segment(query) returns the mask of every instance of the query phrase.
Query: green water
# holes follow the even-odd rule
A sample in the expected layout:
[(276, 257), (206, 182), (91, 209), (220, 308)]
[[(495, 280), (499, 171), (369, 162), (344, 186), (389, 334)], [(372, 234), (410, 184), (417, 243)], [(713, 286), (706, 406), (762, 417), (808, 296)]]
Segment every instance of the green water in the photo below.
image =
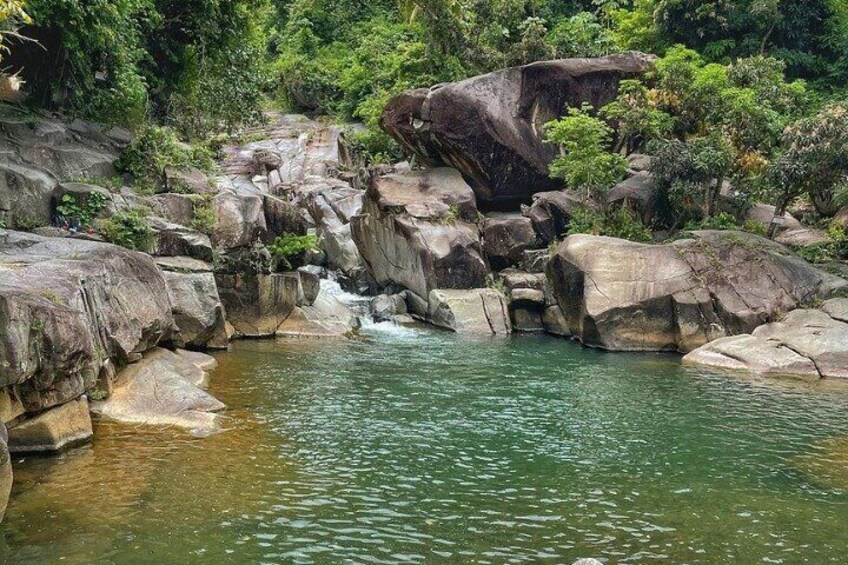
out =
[(429, 330), (375, 331), (348, 342), (242, 342), (220, 357), (211, 390), (229, 405), (229, 432), (197, 441), (178, 432), (97, 423), (96, 444), (52, 459), (16, 458), (16, 483), (6, 520), (0, 527), (0, 563), (568, 563), (581, 556), (601, 557), (608, 563), (846, 563), (848, 552), (848, 389), (794, 382), (752, 380), (683, 369), (676, 357), (604, 354), (546, 337), (516, 337), (509, 340), (473, 341)]

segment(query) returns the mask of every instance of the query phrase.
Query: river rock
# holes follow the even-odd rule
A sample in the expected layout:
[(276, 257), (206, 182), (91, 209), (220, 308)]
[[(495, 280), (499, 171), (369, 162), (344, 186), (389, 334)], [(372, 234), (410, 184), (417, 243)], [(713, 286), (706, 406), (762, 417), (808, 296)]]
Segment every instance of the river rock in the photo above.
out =
[(15, 386), (26, 412), (36, 413), (77, 398), (96, 383), (101, 367), (110, 359), (121, 365), (170, 337), (175, 327), (163, 274), (149, 256), (112, 245), (67, 238), (46, 238), (18, 232), (0, 231), (0, 317), (3, 327), (9, 328), (0, 339), (0, 360), (3, 366), (0, 388)]
[(548, 266), (548, 277), (551, 287), (572, 332), (586, 345), (612, 350), (631, 351), (690, 351), (719, 338), (751, 332), (760, 325), (817, 297), (827, 297), (848, 286), (848, 282), (828, 274), (791, 255), (783, 246), (751, 234), (703, 231), (694, 233), (694, 238), (661, 245), (647, 245), (598, 236), (577, 235), (569, 237), (559, 246)]
[(370, 300), (370, 311), (375, 321), (386, 321), (394, 319), (397, 316), (405, 315), (408, 313), (405, 293), (391, 295), (385, 294), (378, 295)]
[(25, 452), (57, 452), (89, 442), (93, 435), (92, 426), (87, 398), (83, 397), (78, 399), (48, 410), (13, 427), (9, 431), (8, 447), (10, 452), (14, 453)]
[(531, 219), (517, 214), (498, 214), (487, 218), (483, 228), (483, 250), (492, 268), (498, 271), (519, 263), (525, 251), (536, 247), (538, 243)]
[(297, 306), (277, 330), (276, 335), (283, 338), (339, 338), (348, 336), (359, 327), (359, 322), (355, 313), (346, 305), (341, 302), (326, 289), (322, 288), (312, 305)]
[(224, 309), (220, 299), (214, 275), (210, 272), (202, 273), (189, 273), (163, 272), (177, 329), (173, 340), (179, 345), (184, 347), (218, 349), (225, 349), (229, 346)]
[(653, 67), (654, 57), (632, 52), (595, 59), (575, 59), (539, 62), (495, 72), (451, 84), (405, 92), (389, 101), (381, 117), (381, 127), (423, 163), (432, 166), (448, 165), (459, 169), (474, 189), (483, 204), (528, 201), (532, 193), (554, 190), (560, 187), (560, 182), (550, 177), (549, 166), (556, 154), (556, 146), (544, 142), (544, 124), (566, 114), (569, 107), (579, 107), (585, 102), (599, 108), (616, 98), (619, 80), (635, 78)]
[(477, 213), (473, 192), (456, 170), (450, 169), (436, 169), (431, 171), (401, 175), (393, 174), (373, 179), (366, 194), (363, 214), (352, 219), (353, 237), (373, 279), (381, 286), (395, 285), (409, 289), (423, 297), (429, 296), (431, 290), (437, 288), (473, 288), (483, 286), (488, 272), (482, 252), (476, 221)]
[(7, 431), (3, 423), (0, 423), (0, 523), (2, 523), (7, 506), (13, 482), (13, 475), (11, 459), (8, 448), (8, 438)]
[(225, 309), (227, 320), (232, 326), (235, 332), (235, 337), (267, 337), (275, 335), (297, 306), (299, 293), (299, 281), (297, 275), (254, 273), (247, 272), (242, 274), (216, 273), (215, 278), (218, 288), (218, 292)]
[(572, 334), (568, 326), (568, 323), (559, 305), (554, 305), (546, 308), (543, 313), (542, 318), (543, 326), (546, 332), (552, 335), (560, 337), (571, 337)]
[(585, 208), (585, 204), (582, 198), (573, 192), (565, 191), (541, 192), (534, 195), (532, 206), (524, 208), (524, 215), (530, 219), (541, 243), (547, 245), (562, 238), (567, 231), (571, 217), (575, 209)]
[(113, 393), (107, 400), (90, 403), (92, 413), (118, 422), (158, 426), (174, 426), (183, 428), (198, 436), (207, 436), (220, 430), (220, 416), (214, 414), (226, 408), (222, 403), (185, 378), (195, 380), (198, 369), (194, 364), (167, 350), (158, 349), (151, 352), (138, 362), (130, 365), (119, 372)]
[(735, 336), (710, 343), (688, 354), (683, 363), (721, 369), (746, 372), (758, 375), (790, 376), (816, 378), (848, 378), (848, 323), (831, 317), (824, 310), (795, 310), (780, 321), (759, 327), (750, 335)]
[(506, 297), (500, 292), (493, 289), (484, 288), (467, 290), (445, 289), (437, 289), (430, 292), (428, 300), (428, 322), (461, 334), (474, 335), (509, 335), (512, 330)]

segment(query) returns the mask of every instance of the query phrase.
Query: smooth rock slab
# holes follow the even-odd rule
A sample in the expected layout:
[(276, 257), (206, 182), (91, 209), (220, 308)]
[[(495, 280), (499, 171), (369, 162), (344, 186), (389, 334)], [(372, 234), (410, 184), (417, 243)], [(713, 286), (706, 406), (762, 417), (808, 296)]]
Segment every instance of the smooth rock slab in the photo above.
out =
[(818, 378), (819, 374), (813, 361), (787, 348), (778, 342), (754, 337), (748, 334), (719, 339), (690, 353), (683, 358), (683, 363), (687, 365), (695, 365), (717, 369), (744, 372), (765, 376), (789, 376)]
[(480, 335), (509, 335), (512, 329), (506, 297), (501, 292), (491, 289), (450, 290), (438, 289), (430, 292), (428, 318), (431, 323), (461, 334)]
[(179, 338), (174, 340), (180, 345), (198, 348), (227, 349), (229, 342), (226, 327), (224, 308), (218, 293), (215, 277), (212, 273), (189, 273), (163, 272), (167, 287), (175, 322), (179, 330)]
[(9, 451), (13, 453), (24, 452), (57, 452), (86, 443), (91, 440), (93, 434), (88, 401), (83, 397), (49, 410), (16, 426), (9, 430)]
[(195, 379), (199, 367), (166, 350), (157, 349), (145, 356), (142, 360), (123, 369), (118, 375), (112, 396), (105, 401), (91, 402), (91, 412), (100, 416), (125, 423), (158, 426), (174, 426), (183, 428), (200, 437), (207, 436), (220, 431), (220, 416), (214, 413), (224, 409), (225, 405), (187, 379)]

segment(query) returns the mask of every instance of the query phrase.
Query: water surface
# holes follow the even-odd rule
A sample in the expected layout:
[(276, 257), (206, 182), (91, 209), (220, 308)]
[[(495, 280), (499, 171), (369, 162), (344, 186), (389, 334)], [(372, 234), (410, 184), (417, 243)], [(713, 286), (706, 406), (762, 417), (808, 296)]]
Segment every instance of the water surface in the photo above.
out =
[(240, 342), (220, 358), (211, 391), (229, 406), (229, 432), (199, 441), (174, 430), (158, 430), (97, 422), (95, 444), (55, 458), (15, 458), (16, 482), (6, 520), (0, 527), (0, 562), (7, 563), (484, 563), (566, 563), (583, 556), (600, 557), (611, 563), (845, 563), (848, 549), (848, 390), (792, 381), (760, 381), (683, 369), (676, 357), (599, 353), (547, 336), (475, 341), (432, 330), (377, 329), (348, 342)]

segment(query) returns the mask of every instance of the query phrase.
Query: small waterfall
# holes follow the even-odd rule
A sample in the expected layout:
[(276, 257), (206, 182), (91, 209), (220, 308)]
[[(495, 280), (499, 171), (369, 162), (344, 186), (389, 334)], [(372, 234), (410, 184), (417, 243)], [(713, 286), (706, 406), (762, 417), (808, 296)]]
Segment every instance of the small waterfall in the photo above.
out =
[(358, 316), (361, 325), (360, 330), (367, 333), (379, 333), (402, 337), (412, 337), (420, 335), (420, 330), (414, 327), (405, 326), (392, 321), (375, 321), (370, 311), (370, 298), (345, 291), (334, 277), (334, 273), (329, 273), (329, 278), (321, 280), (321, 290), (351, 309)]

